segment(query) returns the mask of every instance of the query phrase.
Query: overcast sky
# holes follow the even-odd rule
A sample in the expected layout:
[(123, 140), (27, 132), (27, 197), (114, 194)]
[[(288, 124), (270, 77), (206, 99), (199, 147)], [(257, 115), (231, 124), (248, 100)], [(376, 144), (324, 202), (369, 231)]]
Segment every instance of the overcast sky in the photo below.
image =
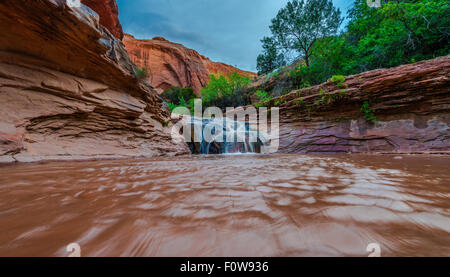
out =
[[(131, 34), (140, 39), (150, 39), (156, 36), (161, 36), (171, 41), (179, 43), (193, 49), (217, 62), (223, 62), (245, 70), (256, 71), (256, 57), (261, 53), (261, 45), (260, 40), (265, 36), (270, 35), (269, 25), (272, 18), (276, 16), (279, 9), (285, 6), (288, 0), (117, 0), (119, 7), (119, 16), (125, 32)], [(339, 8), (344, 16), (354, 0), (333, 0), (334, 5)]]

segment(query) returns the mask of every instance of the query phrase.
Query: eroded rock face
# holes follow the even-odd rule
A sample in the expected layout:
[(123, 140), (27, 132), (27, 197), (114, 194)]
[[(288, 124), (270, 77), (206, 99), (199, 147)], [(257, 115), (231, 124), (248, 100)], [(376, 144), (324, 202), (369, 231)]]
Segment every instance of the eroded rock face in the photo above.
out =
[[(320, 85), (300, 90), (295, 90), (288, 94), (270, 101), (270, 106), (280, 106), (280, 153), (356, 153), (369, 152), (392, 153), (422, 153), (426, 152), (450, 154), (450, 55), (427, 61), (392, 68), (371, 71), (347, 77), (342, 84), (330, 81)], [(373, 123), (366, 118), (361, 110), (362, 105), (366, 100), (370, 104), (369, 109), (374, 112), (377, 122)]]
[(105, 27), (118, 39), (122, 40), (123, 36), (123, 30), (121, 24), (119, 20), (119, 11), (118, 6), (115, 0), (81, 0), (82, 3), (87, 6), (94, 10), (100, 17), (100, 24)]
[(79, 8), (69, 7), (65, 0), (31, 0), (27, 1), (5, 0), (0, 3), (0, 24), (3, 34), (0, 38), (0, 162), (75, 159), (107, 158), (168, 155), (188, 153), (187, 145), (172, 141), (169, 128), (164, 127), (169, 119), (169, 112), (162, 108), (162, 101), (156, 93), (148, 84), (137, 81), (134, 71), (135, 68), (121, 42), (99, 24), (99, 17), (85, 6)]
[(187, 87), (192, 87), (197, 94), (202, 87), (208, 84), (210, 74), (221, 74), (228, 75), (235, 71), (244, 76), (255, 77), (255, 73), (240, 70), (229, 65), (214, 62), (196, 52), (195, 50), (189, 49), (180, 44), (174, 43), (160, 37), (153, 38), (152, 40), (139, 40), (130, 35), (126, 34), (123, 41), (133, 62), (140, 67), (146, 67), (149, 72), (149, 81), (158, 92), (162, 92), (172, 86)]

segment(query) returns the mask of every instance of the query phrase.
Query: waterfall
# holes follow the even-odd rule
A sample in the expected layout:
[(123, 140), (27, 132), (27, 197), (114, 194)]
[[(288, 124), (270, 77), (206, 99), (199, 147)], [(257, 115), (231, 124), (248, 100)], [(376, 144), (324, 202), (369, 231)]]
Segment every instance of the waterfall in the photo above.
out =
[(249, 122), (238, 121), (227, 118), (214, 119), (208, 118), (191, 117), (187, 127), (190, 127), (191, 133), (190, 132), (191, 139), (187, 142), (193, 154), (220, 154), (243, 153), (261, 153), (261, 146), (266, 145), (266, 138), (258, 132), (256, 124), (249, 124)]

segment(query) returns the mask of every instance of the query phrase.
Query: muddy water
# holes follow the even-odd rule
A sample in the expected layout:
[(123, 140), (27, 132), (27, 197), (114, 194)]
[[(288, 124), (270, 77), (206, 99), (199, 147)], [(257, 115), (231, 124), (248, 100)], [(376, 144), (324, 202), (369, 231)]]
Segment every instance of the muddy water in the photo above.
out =
[(238, 155), (232, 156), (203, 156), (121, 161), (69, 162), (6, 166), (0, 167), (0, 256), (67, 256), (66, 246), (74, 241), (81, 245), (81, 256), (367, 256), (366, 248), (369, 243), (379, 243), (382, 256), (450, 256), (450, 157), (426, 157), (360, 156)]

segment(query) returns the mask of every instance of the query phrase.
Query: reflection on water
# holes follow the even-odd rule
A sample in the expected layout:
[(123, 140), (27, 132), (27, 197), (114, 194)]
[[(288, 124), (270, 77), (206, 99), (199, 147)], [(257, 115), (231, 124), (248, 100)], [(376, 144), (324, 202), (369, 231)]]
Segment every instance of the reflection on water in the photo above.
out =
[(366, 248), (369, 243), (375, 242), (381, 245), (382, 256), (450, 256), (450, 157), (406, 157), (349, 155), (331, 156), (275, 155), (235, 155), (231, 156), (199, 156), (141, 160), (50, 163), (0, 167), (0, 256), (67, 256), (66, 247), (71, 242), (80, 243), (83, 256), (342, 256), (367, 256)]

